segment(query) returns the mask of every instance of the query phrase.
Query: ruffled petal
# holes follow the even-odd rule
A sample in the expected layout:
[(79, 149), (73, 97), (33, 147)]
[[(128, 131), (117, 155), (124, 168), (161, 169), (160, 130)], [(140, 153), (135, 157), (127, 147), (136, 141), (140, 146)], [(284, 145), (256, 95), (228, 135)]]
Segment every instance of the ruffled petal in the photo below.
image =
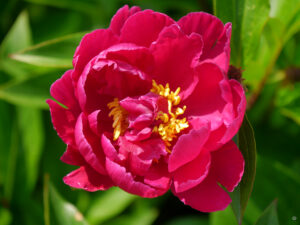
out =
[(76, 83), (78, 79), (87, 64), (93, 57), (97, 55), (103, 50), (115, 44), (119, 41), (118, 37), (109, 29), (98, 29), (94, 31), (85, 35), (82, 39), (74, 54), (73, 61), (74, 70), (72, 76), (72, 77)]
[(151, 45), (150, 48), (155, 60), (155, 65), (154, 80), (158, 83), (164, 85), (169, 82), (170, 86), (170, 89), (175, 91), (179, 86), (181, 89), (180, 95), (183, 100), (191, 93), (193, 89), (196, 84), (196, 80), (194, 74), (193, 66), (197, 60), (198, 61), (202, 51), (202, 40), (200, 35), (194, 34), (188, 36), (181, 31), (177, 25), (171, 25), (163, 30), (159, 35), (158, 40)]
[(126, 168), (114, 162), (107, 158), (106, 161), (106, 168), (110, 177), (113, 180), (114, 184), (118, 186), (129, 193), (138, 195), (142, 197), (151, 198), (157, 197), (165, 193), (165, 190), (152, 187), (140, 181), (135, 180), (132, 174), (131, 173), (126, 171)]
[(135, 13), (140, 11), (140, 8), (136, 6), (129, 8), (128, 5), (125, 5), (116, 12), (116, 13), (113, 17), (110, 24), (110, 28), (115, 34), (120, 35), (121, 30), (125, 22), (131, 15), (135, 14)]
[(189, 120), (196, 119), (206, 121), (210, 123), (212, 131), (221, 126), (223, 122), (227, 124), (231, 122), (234, 115), (232, 101), (232, 95), (231, 91), (230, 86), (224, 75), (222, 71), (216, 64), (208, 62), (204, 62), (197, 67), (198, 78), (198, 82), (196, 87), (193, 92), (182, 104), (187, 106), (185, 113), (189, 118)]
[(102, 175), (98, 173), (90, 167), (87, 165), (83, 166), (82, 166), (78, 169), (70, 173), (63, 178), (64, 183), (74, 188), (84, 189), (84, 190), (92, 192), (100, 190), (106, 190), (114, 185), (110, 178), (108, 176)]
[(211, 162), (211, 157), (209, 151), (203, 149), (200, 153), (197, 157), (197, 158), (181, 167), (176, 170), (173, 174), (173, 181), (175, 190), (177, 193), (185, 191), (194, 187), (200, 183), (205, 179), (208, 174)]
[(229, 191), (232, 192), (241, 180), (244, 170), (244, 160), (242, 155), (235, 143), (232, 141), (230, 141), (220, 149), (216, 151), (212, 152), (212, 163), (211, 168), (212, 172), (216, 178), (217, 181)]
[(67, 144), (72, 146), (76, 146), (74, 136), (74, 131), (77, 117), (69, 110), (64, 108), (54, 101), (49, 99), (45, 102), (47, 102), (50, 108), (51, 117), (53, 125), (57, 133), (62, 140)]
[(159, 34), (163, 28), (172, 24), (176, 22), (171, 19), (171, 18), (164, 14), (152, 11), (153, 10), (143, 10), (145, 11), (138, 12), (128, 18), (125, 23), (121, 31), (120, 40), (121, 42), (125, 42), (132, 43), (142, 46), (149, 47), (152, 42), (156, 41)]
[(89, 129), (87, 122), (87, 119), (83, 117), (85, 116), (81, 113), (77, 121), (75, 131), (75, 136), (77, 147), (79, 151), (87, 163), (95, 170), (99, 173), (102, 174), (106, 174), (106, 171), (104, 167), (105, 155), (104, 157), (103, 151), (101, 147), (101, 143), (99, 138), (94, 135)]
[(191, 130), (188, 134), (184, 134), (180, 136), (180, 137), (173, 148), (172, 152), (169, 158), (169, 162), (168, 166), (169, 172), (173, 172), (174, 171), (180, 167), (195, 159), (200, 153), (204, 144), (209, 136), (209, 131), (207, 127), (203, 127), (198, 130)]
[(85, 164), (85, 161), (81, 155), (78, 150), (70, 146), (67, 146), (67, 148), (63, 155), (62, 155), (60, 159), (65, 163), (72, 165), (79, 166), (81, 166)]
[[(127, 64), (139, 69), (150, 75), (152, 74), (153, 70), (154, 60), (152, 55), (148, 48), (140, 46), (130, 43), (122, 43), (113, 46), (101, 52), (98, 57), (100, 60), (100, 58), (105, 59), (109, 59), (115, 61), (121, 61), (127, 63)], [(149, 76), (149, 80), (151, 80), (150, 78)]]
[(210, 14), (203, 12), (193, 12), (181, 18), (178, 23), (182, 29), (186, 34), (197, 33), (201, 35), (204, 43), (203, 52), (200, 59), (202, 61), (206, 59), (210, 59), (214, 61), (219, 67), (223, 69), (226, 74), (229, 66), (230, 54), (230, 48), (231, 28), (231, 24), (229, 23), (224, 26), (221, 20), (214, 16)]
[(195, 187), (184, 192), (176, 193), (173, 187), (172, 193), (179, 198), (183, 203), (192, 207), (193, 208), (202, 212), (211, 212), (220, 210), (224, 210), (231, 202), (229, 195), (220, 187), (212, 176), (208, 175), (205, 180)]

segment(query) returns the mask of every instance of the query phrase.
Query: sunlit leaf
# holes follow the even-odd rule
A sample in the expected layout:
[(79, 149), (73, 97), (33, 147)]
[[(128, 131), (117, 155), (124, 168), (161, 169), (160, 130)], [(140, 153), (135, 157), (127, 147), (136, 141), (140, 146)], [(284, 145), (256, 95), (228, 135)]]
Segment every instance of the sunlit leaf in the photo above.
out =
[(277, 201), (275, 200), (270, 204), (262, 214), (255, 224), (256, 225), (279, 225), (279, 223), (277, 213)]
[(86, 225), (88, 224), (85, 220), (83, 216), (78, 210), (75, 206), (68, 202), (59, 195), (59, 194), (51, 183), (49, 183), (49, 193), (51, 204), (55, 214), (55, 216), (60, 225)]
[(235, 216), (231, 208), (229, 207), (228, 206), (225, 210), (221, 211), (214, 212), (210, 214), (210, 225), (226, 225), (224, 224), (233, 225), (237, 225), (237, 220), (236, 222)]
[(110, 190), (103, 192), (101, 196), (100, 196), (96, 199), (94, 201), (87, 212), (86, 217), (88, 222), (92, 224), (97, 224), (101, 222), (109, 219), (120, 213), (132, 203), (137, 197), (137, 196), (129, 194), (119, 189), (115, 188), (111, 188)]
[(0, 225), (7, 225), (11, 224), (12, 218), (12, 216), (10, 212), (5, 208), (1, 206), (0, 207)]
[(46, 103), (46, 99), (50, 98), (50, 94), (49, 92), (51, 84), (62, 75), (58, 72), (55, 74), (48, 74), (41, 76), (35, 76), (27, 80), (13, 81), (7, 84), (0, 87), (0, 98), (13, 104), (33, 107), (40, 108), (49, 109)]
[(85, 33), (78, 33), (69, 35), (59, 38), (47, 41), (31, 47), (23, 50), (19, 52), (12, 54), (11, 57), (16, 60), (38, 66), (47, 67), (64, 68), (68, 68), (72, 67), (72, 59), (77, 46), (79, 45), (80, 41)]

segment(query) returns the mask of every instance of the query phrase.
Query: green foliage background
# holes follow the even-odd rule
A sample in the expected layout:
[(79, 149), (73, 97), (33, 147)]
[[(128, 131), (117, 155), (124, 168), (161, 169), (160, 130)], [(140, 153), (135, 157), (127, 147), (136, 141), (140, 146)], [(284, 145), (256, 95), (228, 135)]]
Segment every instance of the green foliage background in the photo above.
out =
[(90, 193), (71, 189), (62, 182), (62, 177), (75, 168), (58, 161), (66, 147), (53, 130), (48, 109), (45, 101), (49, 97), (49, 86), (67, 69), (71, 67), (73, 53), (84, 33), (99, 28), (106, 28), (117, 9), (126, 4), (139, 6), (144, 9), (148, 8), (165, 13), (177, 20), (191, 11), (204, 11), (216, 14), (224, 23), (229, 21), (233, 23), (231, 63), (243, 71), (244, 85), (247, 90), (248, 106), (247, 113), (255, 132), (257, 151), (256, 176), (253, 190), (244, 215), (243, 224), (272, 225), (300, 225), (300, 0), (152, 0), (7, 0), (0, 0), (0, 225), (16, 224), (21, 225), (57, 225), (89, 224), (132, 225), (162, 224), (167, 225), (230, 225), (238, 224), (235, 217), (240, 218), (248, 198), (250, 183), (255, 171), (255, 144), (251, 138), (251, 129), (247, 123), (237, 138), (241, 148), (250, 154), (246, 159), (250, 169), (245, 181), (232, 196), (234, 200), (232, 206), (223, 211), (209, 214), (200, 213), (184, 205), (169, 193), (156, 199), (143, 199), (126, 193), (116, 188), (103, 192)]

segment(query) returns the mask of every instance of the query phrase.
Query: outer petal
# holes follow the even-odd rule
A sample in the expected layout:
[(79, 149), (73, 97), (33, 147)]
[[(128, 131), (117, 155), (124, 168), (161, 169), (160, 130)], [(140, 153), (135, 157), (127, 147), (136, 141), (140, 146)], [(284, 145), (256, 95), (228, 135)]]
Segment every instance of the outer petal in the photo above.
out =
[(198, 61), (203, 47), (202, 40), (200, 35), (194, 34), (188, 36), (183, 33), (178, 26), (173, 25), (164, 29), (160, 34), (157, 41), (152, 44), (150, 48), (153, 54), (155, 61), (155, 67), (154, 80), (158, 83), (164, 85), (169, 82), (171, 90), (174, 90), (179, 87), (181, 88), (181, 95), (180, 93), (182, 99), (186, 98), (193, 89), (196, 83), (194, 75), (193, 64)]
[(79, 106), (76, 98), (74, 94), (75, 93), (71, 77), (73, 70), (69, 70), (64, 73), (62, 77), (54, 82), (51, 86), (50, 90), (51, 96), (57, 100), (57, 101), (66, 106), (69, 110), (73, 112), (74, 116), (79, 114)]
[(224, 210), (231, 202), (229, 195), (217, 184), (213, 176), (208, 175), (208, 176), (205, 180), (195, 187), (184, 192), (176, 193), (174, 189), (172, 191), (182, 202), (192, 207), (193, 208), (202, 212), (211, 212), (220, 210)]
[(65, 143), (72, 146), (76, 146), (74, 138), (74, 131), (77, 117), (69, 110), (64, 108), (54, 101), (49, 99), (48, 98), (47, 102), (50, 108), (50, 111), (53, 125), (59, 136)]
[(121, 42), (125, 42), (134, 43), (140, 46), (149, 47), (152, 42), (156, 40), (159, 34), (163, 28), (172, 24), (176, 22), (171, 19), (171, 18), (164, 14), (152, 11), (153, 10), (147, 10), (138, 12), (128, 18), (125, 23), (121, 31), (120, 40)]
[(113, 17), (110, 24), (110, 28), (115, 34), (120, 35), (120, 32), (125, 22), (131, 15), (135, 14), (135, 13), (140, 11), (140, 8), (135, 6), (134, 6), (130, 8), (129, 9), (128, 5), (125, 5), (117, 11), (117, 12)]
[(102, 174), (106, 174), (106, 171), (104, 167), (105, 156), (104, 156), (100, 143), (100, 139), (96, 138), (92, 132), (88, 128), (86, 119), (85, 119), (83, 114), (81, 114), (78, 119), (76, 125), (75, 131), (75, 135), (77, 147), (79, 151), (87, 163), (95, 170), (99, 173)]
[(87, 163), (85, 161), (77, 149), (72, 148), (74, 147), (68, 146), (67, 147), (67, 148), (63, 155), (62, 155), (60, 159), (65, 163), (72, 165), (79, 166), (81, 166)]
[(74, 71), (72, 75), (76, 83), (81, 73), (86, 65), (93, 57), (97, 55), (103, 50), (117, 43), (118, 43), (118, 37), (109, 29), (99, 29), (85, 35), (82, 39), (74, 54), (73, 61)]
[(173, 172), (174, 171), (180, 167), (190, 162), (196, 158), (200, 153), (204, 144), (209, 136), (209, 131), (207, 127), (202, 127), (201, 129), (197, 130), (191, 130), (188, 134), (184, 134), (180, 136), (180, 137), (173, 148), (172, 152), (169, 158), (169, 162), (168, 166), (169, 172)]
[(82, 166), (78, 169), (70, 173), (62, 179), (68, 185), (75, 188), (84, 189), (84, 190), (92, 192), (100, 190), (105, 190), (113, 186), (114, 185), (111, 180), (108, 176), (101, 175), (87, 165), (83, 166)]
[(150, 186), (141, 182), (135, 180), (130, 172), (126, 172), (126, 168), (114, 162), (107, 158), (106, 161), (106, 168), (108, 172), (109, 175), (115, 184), (124, 190), (130, 193), (138, 195), (143, 197), (152, 198), (159, 196), (165, 193), (165, 190), (161, 189), (157, 189)]
[(198, 66), (196, 70), (198, 75), (198, 82), (196, 87), (193, 92), (182, 104), (186, 105), (187, 109), (184, 115), (188, 115), (190, 119), (195, 118), (210, 122), (212, 131), (221, 126), (224, 121), (227, 124), (231, 122), (234, 116), (233, 108), (232, 103), (232, 95), (231, 91), (230, 86), (224, 75), (222, 71), (216, 64), (208, 62), (204, 62)]
[(186, 34), (197, 33), (203, 37), (204, 45), (203, 53), (200, 60), (210, 59), (214, 60), (226, 73), (228, 69), (230, 56), (230, 46), (231, 28), (231, 24), (229, 23), (224, 27), (222, 21), (216, 17), (210, 14), (202, 12), (193, 12), (195, 13), (190, 13), (179, 20), (178, 23)]
[(228, 191), (232, 192), (236, 186), (237, 186), (241, 179), (244, 171), (244, 161), (243, 157), (241, 153), (234, 142), (233, 141), (229, 141), (228, 143), (224, 145), (220, 150), (212, 152), (212, 164), (211, 168), (212, 172), (216, 178), (217, 182), (218, 182), (225, 187)]
[(181, 167), (176, 170), (173, 174), (173, 181), (175, 190), (177, 193), (185, 191), (194, 187), (200, 183), (205, 179), (208, 174), (211, 162), (211, 157), (209, 151), (203, 149), (200, 153), (197, 157), (197, 158)]

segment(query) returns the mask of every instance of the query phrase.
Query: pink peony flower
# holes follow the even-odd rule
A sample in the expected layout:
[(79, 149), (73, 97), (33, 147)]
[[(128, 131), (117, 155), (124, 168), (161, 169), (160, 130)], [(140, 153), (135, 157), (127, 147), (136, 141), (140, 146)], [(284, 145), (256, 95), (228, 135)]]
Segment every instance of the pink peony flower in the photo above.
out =
[(67, 145), (67, 150), (60, 159), (65, 163), (78, 166), (80, 168), (68, 174), (63, 180), (69, 186), (90, 191), (105, 190), (113, 186), (117, 186), (130, 193), (149, 198), (160, 196), (170, 189), (184, 203), (200, 211), (207, 212), (225, 209), (232, 200), (221, 186), (231, 192), (239, 183), (243, 174), (244, 162), (242, 155), (232, 139), (238, 131), (244, 116), (246, 103), (244, 91), (239, 82), (227, 78), (230, 54), (231, 23), (225, 25), (217, 18), (204, 12), (190, 13), (176, 22), (164, 14), (148, 10), (141, 11), (138, 7), (123, 6), (114, 16), (108, 29), (98, 29), (84, 36), (74, 55), (73, 63), (74, 69), (68, 71), (51, 86), (51, 94), (60, 104), (52, 100), (47, 100), (50, 107), (53, 124), (58, 134)]

